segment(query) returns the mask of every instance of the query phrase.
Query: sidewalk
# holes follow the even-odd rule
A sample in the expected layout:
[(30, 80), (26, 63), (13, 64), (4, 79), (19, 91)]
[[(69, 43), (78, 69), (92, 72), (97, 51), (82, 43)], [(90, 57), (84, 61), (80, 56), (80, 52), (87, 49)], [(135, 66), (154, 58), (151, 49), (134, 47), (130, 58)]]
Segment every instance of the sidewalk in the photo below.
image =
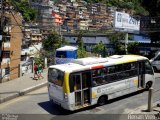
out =
[(160, 106), (157, 106), (157, 104), (160, 104), (160, 101), (155, 102), (157, 103), (153, 103), (152, 111), (150, 112), (148, 112), (147, 108), (148, 110), (148, 105), (147, 104), (142, 106), (140, 106), (137, 108), (127, 112), (129, 114), (149, 114), (158, 115), (158, 113), (160, 118)]
[(0, 104), (7, 101), (17, 97), (25, 94), (29, 92), (44, 86), (47, 85), (47, 69), (45, 69), (43, 73), (42, 74), (42, 75), (44, 78), (40, 80), (36, 80), (38, 81), (32, 79), (34, 75), (32, 74), (34, 73), (27, 74), (21, 77), (14, 80), (8, 81), (9, 82), (0, 83)]
[(160, 104), (160, 101), (155, 102), (157, 103), (153, 103), (152, 111), (150, 112), (146, 109), (148, 109), (148, 105), (139, 106), (138, 108), (131, 110), (127, 110), (129, 111), (124, 114), (133, 115), (137, 115), (137, 117), (139, 117), (140, 119), (140, 117), (144, 119), (144, 120), (148, 120), (146, 119), (151, 120), (160, 120), (160, 106), (156, 105), (159, 104)]
[[(138, 114), (142, 115), (140, 114), (144, 115), (142, 114), (147, 115), (153, 115), (153, 119), (155, 120), (159, 120), (160, 118), (160, 106), (157, 106), (157, 104), (160, 104), (160, 100), (157, 101), (152, 104), (153, 108), (152, 106), (152, 111), (150, 112), (148, 112), (147, 108), (148, 110), (148, 105), (146, 104), (142, 106), (140, 106), (136, 108), (131, 110), (126, 110), (128, 111), (124, 113), (128, 114), (132, 114), (131, 115), (133, 114), (140, 115)], [(155, 73), (155, 78), (157, 79), (158, 78), (159, 80), (160, 76), (160, 73)], [(142, 117), (144, 116), (139, 116)]]

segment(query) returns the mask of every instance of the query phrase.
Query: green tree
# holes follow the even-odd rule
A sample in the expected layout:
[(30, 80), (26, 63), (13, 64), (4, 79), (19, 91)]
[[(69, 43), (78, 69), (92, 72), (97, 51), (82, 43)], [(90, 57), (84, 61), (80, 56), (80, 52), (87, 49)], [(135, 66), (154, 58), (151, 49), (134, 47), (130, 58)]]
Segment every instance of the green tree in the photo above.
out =
[(143, 0), (85, 0), (86, 2), (91, 3), (102, 3), (106, 4), (107, 7), (111, 7), (114, 6), (120, 8), (126, 9), (129, 10), (133, 10), (134, 12), (134, 14), (143, 15), (149, 14), (148, 13), (141, 4)]
[(118, 33), (114, 33), (109, 35), (109, 39), (112, 45), (113, 43), (114, 47), (114, 54), (125, 54), (125, 47), (124, 43), (121, 42), (124, 41), (125, 37), (125, 33), (117, 32)]
[(78, 53), (78, 58), (83, 58), (87, 56), (87, 53), (85, 49), (84, 51), (84, 45), (83, 40), (82, 36), (83, 38), (84, 31), (79, 31), (78, 36), (77, 34), (77, 39), (76, 43), (78, 46), (77, 55)]
[(45, 38), (42, 43), (43, 47), (44, 50), (49, 53), (50, 56), (52, 53), (53, 57), (53, 64), (57, 63), (56, 62), (55, 58), (56, 58), (55, 54), (56, 56), (56, 49), (60, 47), (61, 47), (62, 43), (62, 41), (59, 35), (55, 32), (51, 32), (48, 36), (46, 40)]
[(78, 48), (77, 53), (78, 58), (82, 58), (87, 57), (87, 52), (83, 49), (79, 49)]
[(78, 36), (77, 34), (77, 39), (76, 44), (77, 44), (79, 49), (83, 49), (84, 45), (83, 41), (83, 37), (82, 39), (84, 32), (83, 31), (79, 31)]
[(99, 43), (93, 46), (93, 53), (98, 54), (104, 57), (106, 56), (107, 50), (105, 46), (102, 42)]
[(34, 59), (35, 63), (39, 65), (40, 64), (44, 65), (42, 64), (44, 64), (44, 59), (41, 55), (40, 57), (35, 57)]
[(128, 44), (128, 53), (131, 54), (140, 54), (139, 43), (137, 42), (132, 42)]
[(10, 0), (9, 2), (13, 5), (15, 9), (21, 13), (25, 21), (30, 22), (35, 20), (37, 15), (37, 10), (36, 10), (30, 6), (29, 0)]

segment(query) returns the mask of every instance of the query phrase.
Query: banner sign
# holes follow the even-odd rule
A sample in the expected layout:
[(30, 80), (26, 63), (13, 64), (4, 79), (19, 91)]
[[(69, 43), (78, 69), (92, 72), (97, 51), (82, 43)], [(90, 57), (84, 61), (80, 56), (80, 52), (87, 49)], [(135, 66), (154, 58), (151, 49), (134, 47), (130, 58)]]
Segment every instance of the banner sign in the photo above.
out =
[(128, 32), (134, 33), (135, 32), (139, 32), (140, 28), (140, 19), (134, 17), (129, 15), (130, 14), (119, 12), (116, 11), (115, 14), (114, 22), (114, 26), (115, 30), (123, 31)]

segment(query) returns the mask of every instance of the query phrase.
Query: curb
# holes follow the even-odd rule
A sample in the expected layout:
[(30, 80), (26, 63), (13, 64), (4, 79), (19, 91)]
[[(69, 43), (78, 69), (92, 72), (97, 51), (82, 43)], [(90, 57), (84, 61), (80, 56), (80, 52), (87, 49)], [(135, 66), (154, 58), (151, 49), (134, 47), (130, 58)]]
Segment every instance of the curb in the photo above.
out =
[(42, 83), (41, 83), (32, 87), (27, 88), (22, 90), (19, 92), (19, 96), (25, 95), (26, 94), (30, 92), (45, 86), (47, 85), (47, 81)]
[(15, 98), (20, 96), (19, 95), (18, 93), (15, 93), (11, 95), (4, 98), (1, 98), (0, 100), (0, 104), (10, 100)]
[(31, 87), (21, 90), (17, 93), (15, 93), (11, 95), (4, 98), (1, 98), (0, 100), (0, 104), (8, 101), (18, 97), (21, 96), (22, 96), (30, 92), (45, 86), (47, 85), (47, 81), (42, 83), (41, 83), (32, 87)]

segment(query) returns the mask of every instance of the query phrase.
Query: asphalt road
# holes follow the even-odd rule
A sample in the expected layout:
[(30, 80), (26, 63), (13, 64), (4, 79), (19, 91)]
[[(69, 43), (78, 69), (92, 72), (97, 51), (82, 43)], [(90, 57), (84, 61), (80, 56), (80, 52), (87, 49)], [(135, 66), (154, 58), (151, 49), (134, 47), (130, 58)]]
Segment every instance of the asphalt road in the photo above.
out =
[[(84, 109), (73, 112), (67, 111), (58, 106), (54, 104), (51, 104), (48, 99), (47, 87), (44, 87), (29, 93), (23, 96), (12, 100), (5, 103), (0, 104), (0, 114), (33, 114), (31, 115), (40, 114), (47, 115), (47, 117), (51, 118), (57, 116), (69, 117), (73, 118), (75, 116), (79, 118), (82, 118), (79, 116), (91, 114), (93, 115), (98, 114), (124, 114), (128, 113), (134, 109), (140, 106), (147, 104), (148, 94), (148, 92), (147, 91), (143, 91), (128, 95), (112, 100), (109, 101), (106, 105), (102, 106), (94, 106)], [(154, 87), (154, 102), (160, 100), (160, 78), (158, 79), (156, 79)], [(40, 116), (40, 118), (43, 118), (45, 116)]]

